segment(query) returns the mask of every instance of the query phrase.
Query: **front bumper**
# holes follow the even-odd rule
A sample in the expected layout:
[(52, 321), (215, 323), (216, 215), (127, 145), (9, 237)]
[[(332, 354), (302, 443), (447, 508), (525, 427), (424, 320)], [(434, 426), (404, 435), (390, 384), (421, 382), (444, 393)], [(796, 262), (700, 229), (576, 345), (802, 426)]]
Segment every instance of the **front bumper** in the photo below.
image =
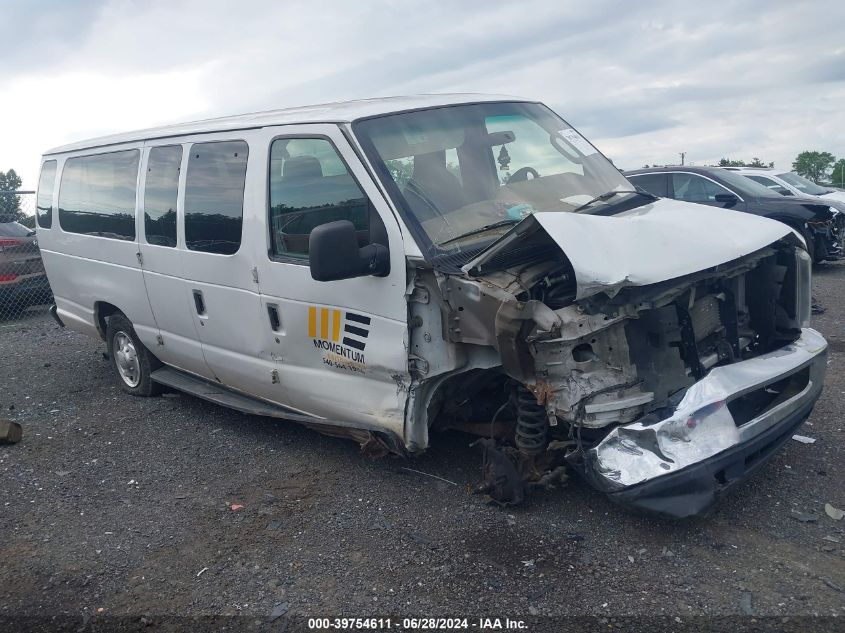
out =
[(711, 370), (705, 377), (690, 387), (671, 416), (656, 422), (639, 422), (617, 427), (585, 456), (584, 473), (592, 484), (623, 505), (676, 518), (692, 516), (706, 511), (721, 494), (750, 475), (757, 467), (766, 462), (808, 416), (821, 392), (826, 369), (827, 343), (817, 331), (807, 328), (794, 343), (764, 355)]

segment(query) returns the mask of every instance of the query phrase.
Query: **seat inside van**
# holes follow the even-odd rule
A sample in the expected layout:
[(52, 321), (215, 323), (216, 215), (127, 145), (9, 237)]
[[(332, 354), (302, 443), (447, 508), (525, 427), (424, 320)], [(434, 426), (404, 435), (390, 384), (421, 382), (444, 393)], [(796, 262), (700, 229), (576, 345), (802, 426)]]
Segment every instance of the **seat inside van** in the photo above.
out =
[(368, 228), (370, 211), (368, 201), (351, 175), (347, 173), (337, 175), (325, 176), (319, 158), (309, 155), (291, 156), (283, 161), (280, 178), (271, 178), (271, 227), (275, 252), (303, 256), (308, 254), (309, 234), (316, 226), (338, 220), (351, 220), (357, 229), (359, 244), (364, 245), (371, 241)]

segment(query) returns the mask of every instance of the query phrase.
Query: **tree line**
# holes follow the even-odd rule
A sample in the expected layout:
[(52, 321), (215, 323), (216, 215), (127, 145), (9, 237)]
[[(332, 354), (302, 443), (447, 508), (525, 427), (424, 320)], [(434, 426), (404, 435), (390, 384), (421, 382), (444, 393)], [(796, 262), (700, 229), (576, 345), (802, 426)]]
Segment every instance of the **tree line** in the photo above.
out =
[[(827, 184), (840, 187), (845, 187), (845, 158), (837, 159), (831, 152), (821, 151), (811, 151), (807, 150), (798, 154), (792, 164), (792, 171), (818, 184)], [(722, 158), (719, 162), (720, 167), (774, 167), (774, 162), (765, 162), (756, 157), (749, 162), (742, 160), (733, 160), (729, 158)]]

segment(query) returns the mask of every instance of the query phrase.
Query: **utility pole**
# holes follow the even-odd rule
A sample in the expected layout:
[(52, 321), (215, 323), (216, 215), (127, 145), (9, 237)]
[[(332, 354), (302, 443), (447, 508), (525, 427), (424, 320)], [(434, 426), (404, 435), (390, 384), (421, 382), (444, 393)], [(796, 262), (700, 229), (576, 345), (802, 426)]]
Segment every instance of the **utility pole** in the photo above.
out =
[(681, 158), (681, 166), (684, 166), (685, 164), (685, 156), (686, 152), (680, 152), (679, 155)]

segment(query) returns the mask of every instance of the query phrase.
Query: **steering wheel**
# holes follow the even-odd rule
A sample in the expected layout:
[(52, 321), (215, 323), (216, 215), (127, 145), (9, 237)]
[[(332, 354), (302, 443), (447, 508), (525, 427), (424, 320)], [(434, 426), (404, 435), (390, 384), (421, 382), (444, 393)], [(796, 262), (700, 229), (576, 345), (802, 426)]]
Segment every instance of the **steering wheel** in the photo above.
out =
[(512, 174), (508, 179), (508, 183), (515, 182), (527, 181), (529, 174), (535, 179), (540, 177), (539, 173), (533, 167), (527, 166), (519, 169)]

